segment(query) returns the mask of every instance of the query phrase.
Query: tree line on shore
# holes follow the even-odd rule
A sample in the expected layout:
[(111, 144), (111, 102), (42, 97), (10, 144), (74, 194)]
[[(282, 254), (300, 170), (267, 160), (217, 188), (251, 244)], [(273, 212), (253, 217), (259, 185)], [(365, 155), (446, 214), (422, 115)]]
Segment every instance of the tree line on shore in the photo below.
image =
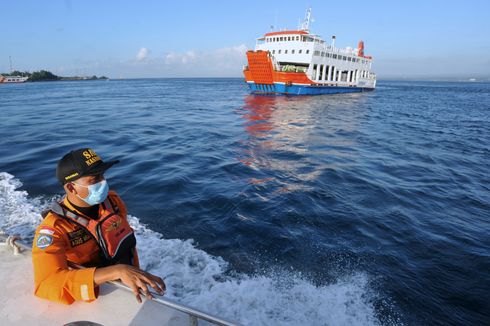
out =
[(77, 76), (69, 77), (64, 77), (58, 76), (49, 71), (43, 70), (31, 72), (25, 71), (26, 72), (17, 71), (13, 71), (10, 73), (1, 73), (0, 75), (6, 76), (17, 76), (28, 77), (28, 81), (36, 82), (37, 81), (46, 81), (69, 80), (88, 80), (109, 79), (104, 76), (98, 77), (94, 75), (90, 77)]

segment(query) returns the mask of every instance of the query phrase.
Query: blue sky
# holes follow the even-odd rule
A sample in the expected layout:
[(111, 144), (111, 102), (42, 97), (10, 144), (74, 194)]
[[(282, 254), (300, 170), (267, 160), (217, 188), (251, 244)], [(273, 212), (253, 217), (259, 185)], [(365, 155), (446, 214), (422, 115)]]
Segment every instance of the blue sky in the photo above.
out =
[(111, 77), (240, 77), (246, 49), (253, 49), (256, 38), (269, 31), (271, 25), (281, 28), (296, 28), (308, 7), (312, 8), (314, 21), (311, 26), (311, 31), (329, 39), (332, 34), (337, 36), (336, 46), (356, 46), (360, 38), (366, 42), (366, 53), (374, 57), (374, 69), (380, 78), (449, 78), (490, 77), (490, 1), (484, 0), (366, 1), (284, 1), (204, 1), (135, 1), (55, 0), (43, 1), (3, 0), (1, 4), (0, 35), (0, 72), (9, 72), (9, 57), (11, 55), (15, 69), (32, 71), (46, 69), (60, 75), (107, 75)]

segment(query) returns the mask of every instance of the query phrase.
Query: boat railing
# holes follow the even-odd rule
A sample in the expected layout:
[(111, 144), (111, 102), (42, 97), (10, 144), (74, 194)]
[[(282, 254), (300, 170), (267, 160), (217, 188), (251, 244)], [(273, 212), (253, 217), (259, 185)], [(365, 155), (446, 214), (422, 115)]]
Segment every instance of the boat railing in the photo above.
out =
[[(158, 293), (150, 292), (154, 298), (152, 300), (167, 307), (174, 309), (189, 316), (189, 326), (198, 326), (200, 320), (208, 322), (214, 325), (227, 326), (238, 326), (238, 323), (232, 322), (226, 320), (210, 314), (188, 306), (186, 306), (168, 298), (160, 297)], [(0, 228), (0, 244), (11, 247), (15, 256), (25, 251), (31, 252), (31, 246), (25, 243), (17, 236), (7, 236)], [(132, 293), (131, 289), (119, 281), (111, 281), (107, 283)], [(69, 266), (74, 269), (82, 269), (85, 267), (70, 263)]]

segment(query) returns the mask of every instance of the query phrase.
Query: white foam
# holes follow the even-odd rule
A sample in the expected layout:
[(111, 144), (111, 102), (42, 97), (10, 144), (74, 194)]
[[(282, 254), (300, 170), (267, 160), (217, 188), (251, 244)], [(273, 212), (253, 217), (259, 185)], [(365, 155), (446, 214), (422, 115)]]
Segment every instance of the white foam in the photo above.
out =
[[(141, 223), (137, 217), (129, 216), (130, 223), (136, 232), (142, 268), (165, 278), (168, 291), (167, 295), (181, 302), (225, 318), (237, 321), (246, 325), (374, 325), (379, 324), (372, 304), (367, 275), (359, 273), (337, 280), (336, 283), (319, 287), (297, 275), (278, 270), (267, 275), (253, 276), (235, 273), (226, 273), (230, 266), (220, 257), (215, 257), (195, 247), (193, 240), (164, 239), (161, 234), (153, 231)], [(41, 221), (40, 213), (52, 199), (29, 198), (27, 192), (16, 190), (23, 184), (8, 173), (0, 173), (0, 228), (10, 233), (15, 232), (31, 240), (36, 225)]]
[(46, 206), (46, 202), (41, 201), (39, 198), (28, 198), (28, 194), (26, 191), (16, 190), (22, 186), (22, 184), (19, 180), (14, 178), (14, 176), (4, 172), (0, 172), (0, 229), (1, 229), (9, 234), (18, 234), (27, 239), (31, 239), (33, 235), (32, 233), (41, 220), (41, 211)]

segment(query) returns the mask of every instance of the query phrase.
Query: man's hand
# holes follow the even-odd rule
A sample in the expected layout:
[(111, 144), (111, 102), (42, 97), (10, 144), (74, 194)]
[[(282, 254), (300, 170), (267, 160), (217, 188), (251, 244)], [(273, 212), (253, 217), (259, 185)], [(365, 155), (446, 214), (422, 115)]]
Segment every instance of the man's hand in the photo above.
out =
[(163, 295), (166, 288), (164, 281), (159, 277), (153, 275), (133, 266), (122, 264), (95, 269), (94, 282), (97, 285), (114, 280), (119, 280), (131, 289), (135, 295), (138, 302), (141, 303), (142, 301), (140, 294), (140, 289), (146, 297), (150, 299), (154, 299), (150, 292), (148, 286), (151, 286), (158, 294)]

